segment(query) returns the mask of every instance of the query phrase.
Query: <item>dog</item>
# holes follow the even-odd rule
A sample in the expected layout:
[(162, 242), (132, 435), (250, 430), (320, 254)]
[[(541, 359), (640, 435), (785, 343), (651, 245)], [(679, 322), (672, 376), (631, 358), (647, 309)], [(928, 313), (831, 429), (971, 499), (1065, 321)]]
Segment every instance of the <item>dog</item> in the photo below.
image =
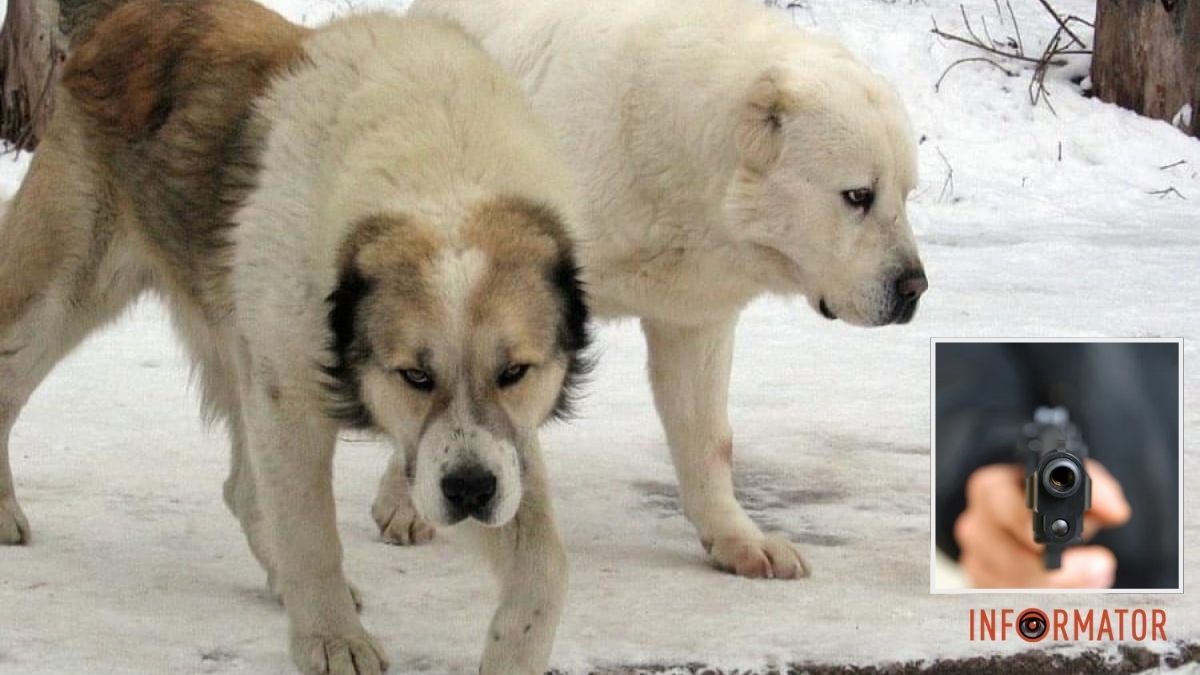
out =
[[(761, 294), (803, 295), (821, 316), (866, 326), (908, 322), (928, 284), (906, 216), (905, 202), (917, 179), (915, 144), (897, 92), (834, 41), (799, 31), (784, 16), (750, 0), (608, 0), (583, 4), (549, 0), (416, 0), (409, 15), (447, 18), (459, 23), (517, 78), (556, 137), (582, 193), (580, 253), (592, 308), (599, 317), (639, 316), (648, 346), (650, 380), (680, 484), (683, 508), (716, 566), (750, 577), (797, 578), (809, 571), (797, 548), (780, 536), (764, 535), (736, 501), (732, 484), (732, 438), (726, 411), (735, 325), (742, 307)], [(405, 543), (405, 532), (423, 531), (425, 525), (387, 517), (393, 512), (409, 516), (400, 472), (395, 465), (386, 472), (372, 512), (386, 539)]]
[(223, 493), (289, 616), (291, 657), (303, 673), (375, 674), (388, 668), (385, 653), (359, 622), (357, 595), (343, 575), (331, 482), (331, 461), (340, 428), (380, 431), (405, 455), (417, 512), (425, 522), (445, 526), (466, 520), (477, 530), (502, 584), (501, 601), (489, 628), (480, 673), (528, 675), (545, 671), (565, 593), (567, 563), (553, 516), (537, 432), (544, 421), (564, 414), (586, 359), (588, 317), (571, 238), (576, 205), (566, 171), (516, 83), (459, 29), (442, 22), (371, 14), (336, 21), (314, 31), (297, 26), (249, 0), (86, 0), (63, 5), (62, 23), (72, 39), (54, 114), (0, 233), (0, 543), (27, 544), (30, 527), (15, 498), (8, 458), (9, 431), (26, 399), (61, 357), (145, 291), (162, 295), (201, 375), (204, 409), (229, 426), (233, 465)]

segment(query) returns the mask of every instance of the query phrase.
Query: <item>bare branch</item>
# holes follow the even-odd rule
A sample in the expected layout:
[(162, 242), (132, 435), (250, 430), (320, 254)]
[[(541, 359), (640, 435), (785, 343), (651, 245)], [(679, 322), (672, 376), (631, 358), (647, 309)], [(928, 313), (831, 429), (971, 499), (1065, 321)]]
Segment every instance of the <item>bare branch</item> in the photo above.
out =
[(1161, 197), (1159, 198), (1164, 198), (1168, 196), (1173, 195), (1181, 199), (1186, 200), (1186, 197), (1172, 186), (1161, 190), (1147, 191), (1146, 194)]
[(935, 150), (947, 168), (947, 174), (937, 201), (942, 202), (947, 198), (952, 197), (954, 192), (953, 177), (954, 171), (952, 166), (940, 148), (935, 146)]
[(1086, 49), (1087, 45), (1069, 28), (1067, 22), (1062, 19), (1049, 3), (1047, 0), (1038, 0), (1041, 5), (1050, 13), (1059, 25), (1061, 29), (1065, 31), (1072, 39), (1077, 44), (1081, 47)]
[[(1045, 77), (1050, 68), (1068, 65), (1067, 56), (1091, 54), (1086, 44), (1070, 27), (1072, 23), (1091, 25), (1073, 15), (1061, 16), (1051, 7), (1048, 0), (1038, 0), (1053, 18), (1057, 26), (1054, 33), (1039, 56), (1035, 57), (1026, 53), (1019, 25), (1010, 0), (1005, 0), (1015, 37), (998, 40), (992, 36), (985, 17), (981, 17), (984, 39), (977, 33), (968, 16), (964, 6), (960, 4), (960, 11), (966, 36), (941, 30), (934, 17), (931, 32), (941, 38), (968, 45), (988, 53), (1015, 61), (1033, 64), (1033, 72), (1028, 85), (1028, 95), (1032, 106), (1044, 101), (1053, 114), (1057, 114), (1050, 100), (1050, 93), (1045, 84)], [(986, 62), (1010, 76), (1016, 75), (1000, 63), (986, 57), (977, 57), (958, 60), (950, 64), (942, 73), (935, 84), (935, 91), (939, 89), (950, 70), (965, 62)], [(992, 0), (1002, 19), (999, 0)]]
[(1009, 70), (1000, 64), (986, 57), (970, 57), (957, 60), (950, 64), (943, 72), (935, 84), (935, 91), (939, 91), (942, 83), (945, 78), (953, 68), (963, 63), (976, 62), (982, 62), (990, 65), (1000, 70), (1010, 77), (1016, 77), (1018, 73)]
[(1006, 5), (1009, 11), (1010, 16), (1013, 23), (1015, 33), (1018, 46), (1018, 54), (1023, 56), (1025, 52), (1024, 50), (1022, 37), (1020, 31), (1019, 24), (1015, 18), (1015, 14), (1012, 8), (1010, 0), (1006, 0)]
[(981, 43), (983, 42), (974, 31), (966, 13), (965, 6), (960, 4), (960, 10), (966, 30), (972, 37), (976, 43)]
[[(1043, 61), (1039, 58), (1035, 58), (989, 46), (980, 42), (942, 31), (935, 24), (931, 32), (939, 37), (969, 45), (997, 55), (1016, 60), (1030, 63), (1039, 64)], [(1066, 64), (1065, 60), (1057, 59), (1048, 63), (1051, 65), (1061, 66)]]

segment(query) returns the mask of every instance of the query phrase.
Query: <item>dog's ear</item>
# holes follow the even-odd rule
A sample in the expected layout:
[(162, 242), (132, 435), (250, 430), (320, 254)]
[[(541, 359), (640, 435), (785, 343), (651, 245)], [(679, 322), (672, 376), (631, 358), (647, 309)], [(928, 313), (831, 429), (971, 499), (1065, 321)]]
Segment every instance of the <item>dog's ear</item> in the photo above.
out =
[(781, 69), (772, 67), (760, 74), (748, 91), (742, 104), (736, 139), (739, 155), (747, 168), (760, 173), (769, 169), (780, 156), (784, 142), (783, 127), (796, 108), (797, 98), (790, 83), (785, 81), (785, 74)]
[(740, 157), (749, 169), (760, 172), (767, 170), (779, 158), (783, 141), (782, 128), (786, 112), (783, 92), (781, 88), (781, 73), (773, 67), (761, 74), (750, 87), (743, 103), (737, 133), (737, 145)]
[(356, 428), (371, 428), (374, 421), (362, 398), (360, 375), (360, 366), (371, 356), (371, 348), (366, 336), (362, 320), (362, 306), (373, 289), (374, 282), (364, 274), (359, 254), (362, 248), (387, 231), (389, 220), (381, 217), (369, 217), (355, 224), (341, 245), (337, 258), (338, 275), (336, 285), (326, 299), (329, 336), (327, 360), (322, 369), (326, 377), (325, 386), (331, 398), (326, 412), (332, 417)]
[(363, 334), (360, 319), (360, 308), (373, 285), (351, 264), (340, 271), (336, 287), (327, 298), (328, 311), (327, 320), (330, 333), (327, 362), (321, 367), (326, 377), (325, 386), (330, 398), (326, 414), (355, 428), (369, 428), (374, 425), (371, 415), (362, 399), (359, 367), (370, 355), (370, 347)]
[(595, 362), (587, 350), (592, 341), (586, 292), (582, 280), (582, 271), (569, 247), (561, 251), (550, 275), (550, 281), (561, 302), (561, 315), (557, 338), (560, 349), (569, 356), (567, 374), (551, 415), (553, 419), (565, 420), (571, 417), (585, 378), (594, 368)]

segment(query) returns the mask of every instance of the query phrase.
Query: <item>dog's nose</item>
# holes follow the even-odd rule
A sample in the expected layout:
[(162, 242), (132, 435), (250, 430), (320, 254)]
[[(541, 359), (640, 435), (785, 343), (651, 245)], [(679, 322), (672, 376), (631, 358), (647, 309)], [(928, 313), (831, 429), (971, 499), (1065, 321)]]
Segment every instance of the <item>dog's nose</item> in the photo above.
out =
[(443, 478), (440, 485), (445, 498), (452, 507), (463, 514), (477, 514), (485, 508), (496, 493), (497, 481), (494, 474), (476, 465), (456, 470)]
[(896, 281), (896, 291), (898, 296), (902, 298), (907, 302), (915, 302), (928, 288), (928, 282), (923, 269), (916, 269), (901, 275)]

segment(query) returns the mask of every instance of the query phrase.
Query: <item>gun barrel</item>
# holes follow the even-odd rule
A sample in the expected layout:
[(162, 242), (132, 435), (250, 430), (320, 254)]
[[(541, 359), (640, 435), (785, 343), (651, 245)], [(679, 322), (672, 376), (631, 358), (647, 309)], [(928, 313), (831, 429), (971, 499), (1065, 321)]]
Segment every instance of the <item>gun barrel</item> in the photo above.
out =
[(1065, 456), (1056, 458), (1048, 462), (1042, 470), (1042, 483), (1044, 488), (1056, 497), (1065, 498), (1075, 494), (1082, 484), (1083, 466), (1073, 457)]
[(1025, 429), (1018, 447), (1025, 465), (1027, 506), (1032, 512), (1034, 540), (1045, 545), (1045, 565), (1049, 569), (1060, 567), (1062, 550), (1068, 546), (1082, 541), (1083, 514), (1090, 506), (1090, 480), (1085, 467), (1087, 448), (1078, 429), (1070, 421), (1067, 411), (1062, 408), (1039, 408)]

